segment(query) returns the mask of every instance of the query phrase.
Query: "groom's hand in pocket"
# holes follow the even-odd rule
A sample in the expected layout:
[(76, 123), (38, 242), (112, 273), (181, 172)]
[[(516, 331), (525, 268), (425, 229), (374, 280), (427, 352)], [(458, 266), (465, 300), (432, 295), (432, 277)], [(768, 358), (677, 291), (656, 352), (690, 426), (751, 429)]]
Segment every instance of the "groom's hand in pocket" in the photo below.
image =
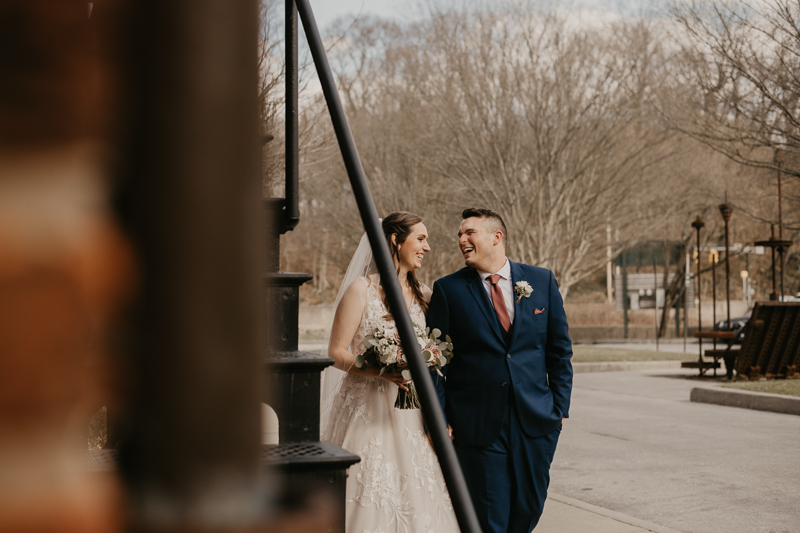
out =
[[(450, 440), (453, 441), (454, 439), (452, 427), (449, 423), (447, 429)], [(428, 439), (431, 446), (433, 446), (432, 439), (430, 433), (431, 432), (426, 432), (426, 436)]]

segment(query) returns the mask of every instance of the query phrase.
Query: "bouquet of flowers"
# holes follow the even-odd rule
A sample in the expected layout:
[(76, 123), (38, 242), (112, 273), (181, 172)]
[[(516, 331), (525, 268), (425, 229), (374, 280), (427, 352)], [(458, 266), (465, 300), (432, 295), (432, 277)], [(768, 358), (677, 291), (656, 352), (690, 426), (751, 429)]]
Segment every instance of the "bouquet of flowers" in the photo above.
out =
[[(399, 333), (394, 325), (389, 325), (379, 328), (371, 334), (367, 335), (364, 340), (365, 352), (356, 358), (355, 365), (361, 369), (366, 364), (380, 369), (380, 376), (389, 371), (394, 375), (400, 374), (404, 379), (411, 380), (411, 373), (408, 368), (407, 357), (400, 343)], [(423, 358), (429, 368), (435, 368), (441, 376), (440, 369), (452, 359), (453, 345), (449, 336), (445, 336), (445, 341), (440, 340), (441, 333), (439, 329), (423, 329), (415, 327), (417, 341), (422, 351)], [(421, 407), (413, 381), (408, 384), (408, 391), (399, 389), (395, 407), (399, 409), (417, 409)]]

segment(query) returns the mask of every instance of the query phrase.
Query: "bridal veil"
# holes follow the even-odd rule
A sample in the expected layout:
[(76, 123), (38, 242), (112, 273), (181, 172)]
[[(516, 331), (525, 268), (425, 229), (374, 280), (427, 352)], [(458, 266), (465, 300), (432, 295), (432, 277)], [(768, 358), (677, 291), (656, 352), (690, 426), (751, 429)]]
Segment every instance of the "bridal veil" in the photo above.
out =
[[(325, 330), (325, 336), (321, 355), (328, 356), (328, 352), (332, 327), (340, 301), (352, 283), (358, 279), (369, 275), (377, 271), (373, 258), (372, 250), (366, 233), (364, 233), (348, 267), (334, 303), (333, 312)], [(321, 440), (329, 440), (327, 433), (332, 407), (348, 369), (342, 370), (330, 366), (322, 373), (321, 382), (320, 426)]]

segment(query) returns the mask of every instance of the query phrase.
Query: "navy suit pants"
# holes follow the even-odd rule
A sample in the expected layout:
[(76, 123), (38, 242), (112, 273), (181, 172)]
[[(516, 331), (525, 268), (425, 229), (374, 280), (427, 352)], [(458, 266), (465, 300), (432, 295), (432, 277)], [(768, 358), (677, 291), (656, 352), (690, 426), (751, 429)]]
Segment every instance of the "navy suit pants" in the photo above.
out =
[(517, 409), (514, 404), (513, 393), (509, 390), (509, 399), (501, 432), (497, 440), (487, 447), (476, 447), (460, 445), (456, 433), (454, 444), (483, 533), (530, 533), (536, 526), (541, 516), (545, 502), (550, 478), (549, 471), (554, 455), (561, 428), (538, 438), (527, 437), (520, 426)]

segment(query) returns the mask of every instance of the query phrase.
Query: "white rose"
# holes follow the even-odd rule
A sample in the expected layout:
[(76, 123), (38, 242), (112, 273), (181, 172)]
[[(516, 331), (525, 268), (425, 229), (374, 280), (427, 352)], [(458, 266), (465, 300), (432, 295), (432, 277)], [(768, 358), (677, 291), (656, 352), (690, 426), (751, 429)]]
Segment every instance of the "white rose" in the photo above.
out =
[(384, 362), (387, 364), (392, 364), (396, 363), (397, 359), (397, 347), (393, 345), (388, 347), (386, 353), (386, 357)]
[(427, 344), (427, 340), (421, 337), (417, 337), (417, 340), (421, 350), (423, 350), (426, 348)]

